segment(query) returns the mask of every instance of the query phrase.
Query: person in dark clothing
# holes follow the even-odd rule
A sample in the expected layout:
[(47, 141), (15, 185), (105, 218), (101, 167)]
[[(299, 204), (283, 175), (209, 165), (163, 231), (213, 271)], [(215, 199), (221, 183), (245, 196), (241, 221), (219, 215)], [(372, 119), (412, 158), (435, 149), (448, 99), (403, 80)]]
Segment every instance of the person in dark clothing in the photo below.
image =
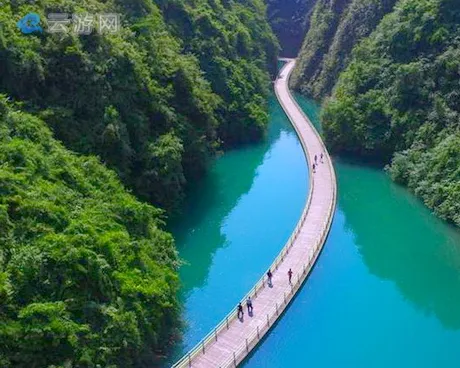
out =
[(268, 282), (269, 286), (272, 286), (272, 273), (270, 269), (269, 269), (267, 273)]
[(253, 311), (253, 309), (252, 300), (250, 296), (247, 298), (246, 305), (247, 303), (248, 314), (251, 315)]
[(238, 318), (241, 319), (243, 318), (244, 314), (243, 308), (241, 302), (240, 302), (237, 307), (238, 314)]
[(323, 153), (321, 153), (320, 158), (321, 163), (323, 163)]
[(288, 272), (289, 283), (291, 284), (292, 275), (293, 273), (291, 267)]
[(314, 158), (315, 164), (317, 164), (317, 155), (315, 155)]
[(316, 173), (316, 166), (314, 163), (312, 166), (313, 169), (313, 173)]

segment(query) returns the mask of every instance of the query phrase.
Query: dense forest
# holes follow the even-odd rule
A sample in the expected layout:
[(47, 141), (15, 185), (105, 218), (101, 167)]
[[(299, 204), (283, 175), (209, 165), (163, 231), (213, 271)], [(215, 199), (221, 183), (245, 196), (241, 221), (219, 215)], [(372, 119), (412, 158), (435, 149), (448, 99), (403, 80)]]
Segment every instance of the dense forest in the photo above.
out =
[(375, 28), (383, 16), (391, 10), (397, 0), (317, 0), (310, 21), (310, 25), (299, 54), (298, 62), (291, 79), (291, 87), (307, 95), (320, 100), (331, 93), (340, 73), (348, 64), (351, 52), (357, 42), (370, 34)]
[(163, 225), (160, 211), (149, 205), (138, 201), (123, 188), (114, 172), (107, 169), (95, 158), (72, 154), (52, 137), (52, 133), (43, 121), (12, 106), (8, 106), (6, 96), (0, 94), (0, 339), (0, 367), (77, 367), (115, 366), (126, 367), (152, 361), (155, 350), (161, 348), (170, 337), (172, 328), (177, 325), (179, 309), (175, 294), (178, 288), (176, 269), (178, 261), (172, 237), (160, 229)]
[[(0, 367), (116, 367), (151, 366), (175, 336), (180, 320), (180, 307), (177, 300), (179, 262), (171, 235), (164, 231), (166, 216), (177, 212), (183, 199), (187, 183), (203, 174), (209, 161), (218, 150), (262, 139), (268, 122), (267, 99), (270, 89), (270, 74), (274, 75), (279, 46), (266, 18), (266, 9), (262, 0), (91, 0), (29, 1), (15, 0), (3, 4), (0, 13)], [(102, 33), (95, 29), (88, 35), (77, 35), (70, 24), (66, 33), (50, 33), (47, 17), (50, 13), (83, 14), (115, 13), (120, 15), (121, 27), (117, 33)], [(39, 14), (44, 33), (22, 34), (16, 23), (30, 11)]]
[[(163, 0), (109, 1), (89, 0), (82, 4), (77, 0), (31, 2), (13, 1), (0, 9), (0, 91), (17, 101), (22, 101), (26, 110), (38, 116), (52, 128), (56, 137), (74, 151), (99, 155), (139, 197), (172, 212), (177, 209), (183, 197), (186, 183), (202, 174), (209, 158), (217, 148), (258, 140), (263, 136), (267, 122), (266, 99), (269, 92), (269, 71), (275, 72), (278, 44), (265, 17), (265, 6), (261, 0), (236, 1), (202, 0)], [(80, 36), (73, 33), (22, 35), (16, 27), (17, 19), (31, 11), (37, 12), (45, 23), (48, 13), (120, 13), (122, 22), (121, 30), (113, 35), (94, 32), (88, 36)]]
[(389, 163), (388, 170), (394, 180), (407, 186), (441, 217), (460, 226), (460, 51), (460, 6), (456, 0), (399, 0), (393, 11), (384, 18), (370, 37), (364, 39), (354, 48), (351, 63), (341, 75), (332, 97), (326, 103), (322, 119), (327, 143), (333, 151), (370, 158), (383, 163)]

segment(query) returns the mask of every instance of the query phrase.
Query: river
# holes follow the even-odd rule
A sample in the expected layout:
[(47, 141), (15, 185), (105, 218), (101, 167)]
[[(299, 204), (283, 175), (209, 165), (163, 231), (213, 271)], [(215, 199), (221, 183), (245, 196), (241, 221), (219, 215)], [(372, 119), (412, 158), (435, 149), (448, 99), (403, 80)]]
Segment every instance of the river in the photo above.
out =
[(183, 215), (172, 227), (180, 255), (186, 264), (179, 270), (182, 283), (181, 298), (184, 306), (183, 317), (186, 322), (183, 341), (177, 346), (169, 363), (178, 358), (202, 339), (238, 302), (265, 272), (290, 236), (303, 210), (308, 194), (308, 172), (305, 158), (296, 134), (273, 94), (269, 100), (270, 123), (266, 139), (262, 143), (227, 152), (215, 161), (206, 177), (194, 185), (189, 194)]
[[(437, 218), (418, 200), (405, 189), (393, 183), (383, 171), (355, 163), (334, 159), (338, 183), (338, 206), (329, 237), (313, 272), (290, 308), (265, 340), (246, 362), (245, 367), (300, 367), (308, 365), (314, 367), (418, 367), (460, 367), (460, 232)], [(318, 127), (319, 108), (312, 102), (297, 96), (298, 101)]]
[[(338, 206), (329, 238), (314, 270), (306, 283), (283, 317), (256, 351), (245, 362), (244, 367), (300, 367), (308, 365), (316, 367), (405, 367), (460, 366), (460, 236), (460, 232), (438, 219), (405, 189), (394, 184), (382, 170), (335, 158), (338, 183)], [(192, 188), (180, 220), (175, 222), (172, 229), (182, 258), (186, 263), (181, 269), (183, 313), (185, 322), (183, 341), (177, 346), (169, 364), (191, 348), (215, 326), (261, 276), (287, 240), (300, 215), (307, 196), (307, 170), (300, 143), (273, 95), (270, 99), (270, 123), (267, 138), (263, 143), (228, 152), (215, 161), (208, 175)], [(318, 124), (318, 105), (298, 96), (299, 102), (313, 121)]]

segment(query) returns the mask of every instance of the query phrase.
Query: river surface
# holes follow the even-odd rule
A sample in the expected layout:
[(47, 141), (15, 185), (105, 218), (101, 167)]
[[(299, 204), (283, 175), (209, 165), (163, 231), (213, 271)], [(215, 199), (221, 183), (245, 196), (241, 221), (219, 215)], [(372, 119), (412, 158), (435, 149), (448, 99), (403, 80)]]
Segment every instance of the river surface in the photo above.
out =
[[(460, 367), (460, 232), (436, 218), (415, 198), (404, 189), (396, 185), (380, 170), (345, 161), (334, 159), (338, 182), (338, 205), (331, 232), (316, 266), (306, 283), (283, 317), (243, 366), (248, 367), (400, 367)], [(192, 187), (182, 218), (174, 224), (173, 230), (181, 257), (187, 263), (181, 268), (183, 313), (185, 322), (183, 341), (177, 346), (169, 364), (199, 342), (236, 304), (266, 270), (289, 237), (302, 211), (307, 195), (308, 174), (300, 143), (275, 98), (271, 96), (269, 133), (264, 143), (229, 152), (216, 160), (207, 176)], [(299, 102), (313, 121), (318, 124), (318, 106), (298, 96)]]
[(171, 226), (180, 255), (186, 264), (179, 270), (182, 283), (181, 297), (183, 304), (183, 317), (187, 324), (184, 329), (183, 341), (177, 346), (169, 363), (180, 357), (197, 343), (236, 306), (241, 299), (254, 285), (266, 271), (289, 238), (301, 215), (308, 195), (308, 171), (305, 157), (296, 134), (273, 94), (269, 100), (270, 123), (266, 139), (262, 143), (227, 152), (215, 161), (206, 177), (194, 185), (188, 196), (183, 215)]
[[(383, 171), (344, 161), (334, 159), (338, 183), (338, 206), (328, 240), (312, 274), (286, 313), (264, 341), (247, 361), (244, 367), (345, 367), (418, 367), (460, 367), (460, 232), (432, 215), (426, 207), (406, 190), (393, 183)], [(304, 110), (318, 127), (318, 105), (297, 96)]]

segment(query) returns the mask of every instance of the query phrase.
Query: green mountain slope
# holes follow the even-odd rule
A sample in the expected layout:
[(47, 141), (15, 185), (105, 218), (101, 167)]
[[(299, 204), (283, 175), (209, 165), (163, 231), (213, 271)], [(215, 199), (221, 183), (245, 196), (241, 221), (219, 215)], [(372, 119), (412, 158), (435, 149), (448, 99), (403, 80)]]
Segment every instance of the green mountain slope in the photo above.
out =
[[(205, 170), (207, 161), (222, 141), (225, 146), (261, 139), (267, 122), (266, 101), (269, 84), (268, 68), (274, 69), (278, 46), (265, 18), (265, 8), (260, 0), (236, 1), (205, 0), (175, 1), (159, 0), (155, 3), (149, 0), (124, 1), (74, 0), (43, 0), (35, 2), (14, 1), (0, 8), (0, 91), (24, 103), (24, 108), (42, 118), (68, 147), (79, 152), (96, 154), (119, 174), (123, 181), (142, 198), (171, 211), (177, 208), (183, 197), (186, 182), (197, 177)], [(121, 13), (122, 27), (119, 33), (101, 35), (95, 32), (88, 36), (49, 33), (24, 35), (17, 29), (16, 22), (31, 10), (40, 14), (46, 30), (46, 15), (52, 13)]]
[(218, 137), (226, 147), (240, 143), (256, 141), (261, 138), (267, 122), (266, 101), (269, 91), (269, 87), (267, 69), (273, 76), (276, 72), (278, 46), (277, 42), (266, 19), (266, 9), (262, 1), (257, 0), (243, 1), (175, 0), (163, 0), (158, 2), (161, 10), (174, 35), (181, 40), (184, 52), (196, 55), (201, 69), (210, 83), (213, 92), (219, 96), (221, 100), (217, 107), (216, 115), (220, 124), (217, 130)]
[(460, 60), (459, 55), (460, 25), (460, 7), (455, 0), (400, 0), (391, 14), (384, 18), (372, 35), (359, 44), (353, 53), (352, 61), (340, 78), (333, 97), (327, 102), (323, 117), (326, 138), (329, 146), (333, 151), (373, 158), (385, 163), (391, 162), (389, 172), (395, 180), (407, 186), (440, 216), (460, 226), (460, 104), (459, 100)]
[(5, 96), (0, 95), (0, 367), (127, 367), (153, 361), (156, 350), (164, 348), (170, 338), (171, 332), (177, 324), (179, 307), (176, 298), (178, 283), (176, 271), (177, 258), (172, 237), (162, 230), (161, 212), (153, 207), (139, 202), (123, 188), (114, 172), (108, 170), (95, 158), (72, 154), (53, 138), (50, 131), (42, 121), (33, 116), (7, 106)]
[[(179, 320), (177, 258), (172, 237), (163, 230), (162, 211), (139, 201), (125, 190), (119, 179), (141, 199), (160, 206), (172, 214), (183, 200), (186, 183), (203, 173), (210, 157), (220, 148), (260, 139), (264, 135), (268, 119), (266, 101), (269, 92), (270, 74), (275, 72), (278, 44), (265, 18), (265, 7), (261, 0), (124, 1), (120, 0), (40, 0), (6, 2), (0, 10), (0, 367), (115, 367), (152, 366), (174, 336)], [(25, 35), (15, 25), (28, 12), (39, 13), (44, 30), (48, 28), (46, 16), (51, 13), (116, 13), (121, 15), (121, 30), (113, 34), (37, 33)], [(99, 156), (102, 162), (92, 156), (78, 156), (68, 150)]]
[(298, 62), (291, 79), (291, 87), (316, 99), (321, 99), (330, 94), (341, 71), (347, 66), (352, 49), (359, 41), (371, 33), (385, 14), (391, 10), (397, 0), (318, 0), (311, 16), (310, 27), (304, 41), (299, 55)]

